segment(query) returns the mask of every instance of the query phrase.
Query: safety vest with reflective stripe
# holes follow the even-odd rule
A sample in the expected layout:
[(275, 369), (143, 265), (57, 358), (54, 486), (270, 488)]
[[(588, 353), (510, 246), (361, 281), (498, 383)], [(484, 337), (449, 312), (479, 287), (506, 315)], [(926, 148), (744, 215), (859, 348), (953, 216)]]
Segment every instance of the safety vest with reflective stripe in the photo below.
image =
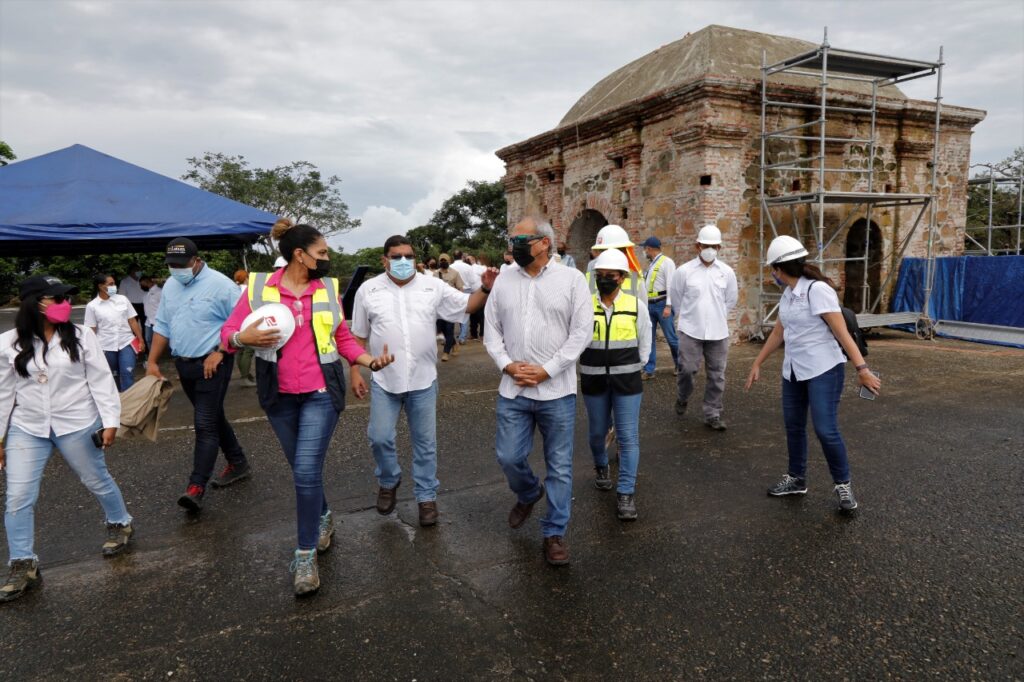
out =
[(654, 291), (654, 286), (661, 267), (665, 259), (660, 253), (649, 273), (650, 277), (647, 286), (648, 300), (650, 301), (658, 296), (658, 292)]
[[(320, 366), (325, 380), (325, 386), (337, 411), (345, 408), (345, 383), (344, 372), (334, 336), (345, 317), (338, 298), (338, 281), (334, 278), (322, 278), (323, 287), (315, 290), (312, 295), (310, 324), (313, 332)], [(265, 408), (276, 403), (278, 391), (277, 360), (280, 352), (256, 350), (256, 372), (258, 396), (261, 406)], [(267, 303), (280, 303), (281, 297), (279, 288), (266, 284), (271, 273), (251, 273), (248, 281), (247, 294), (251, 311)]]
[(638, 327), (638, 298), (621, 292), (614, 303), (609, 323), (598, 296), (593, 296), (594, 316), (594, 334), (591, 342), (580, 358), (581, 387), (584, 393), (590, 395), (603, 393), (610, 389), (620, 394), (631, 395), (642, 392), (641, 372), (643, 365), (640, 357)]

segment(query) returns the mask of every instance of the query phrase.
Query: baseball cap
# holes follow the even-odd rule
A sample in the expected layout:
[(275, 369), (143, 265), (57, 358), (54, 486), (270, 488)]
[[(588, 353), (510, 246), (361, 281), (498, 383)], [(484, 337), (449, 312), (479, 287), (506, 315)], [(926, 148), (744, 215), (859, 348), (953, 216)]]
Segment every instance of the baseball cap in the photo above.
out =
[(36, 295), (41, 296), (70, 296), (78, 293), (79, 289), (74, 286), (65, 284), (58, 278), (47, 275), (39, 275), (30, 277), (21, 282), (19, 292), (19, 298), (23, 300), (30, 296)]
[(655, 236), (651, 236), (646, 239), (643, 243), (643, 247), (661, 248), (661, 244), (660, 240)]
[(169, 242), (166, 248), (165, 264), (174, 267), (187, 267), (190, 260), (194, 257), (198, 255), (198, 250), (194, 242), (187, 238), (182, 237), (173, 239)]

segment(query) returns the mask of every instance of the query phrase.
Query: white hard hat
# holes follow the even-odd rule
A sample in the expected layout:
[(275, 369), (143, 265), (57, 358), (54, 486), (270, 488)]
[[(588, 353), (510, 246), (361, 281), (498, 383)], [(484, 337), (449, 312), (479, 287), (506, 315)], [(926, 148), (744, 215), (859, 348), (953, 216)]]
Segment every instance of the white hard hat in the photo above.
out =
[(283, 256), (279, 256), (275, 261), (273, 267), (278, 268), (287, 267), (287, 262)]
[(260, 330), (275, 329), (279, 331), (280, 336), (277, 344), (269, 349), (274, 351), (278, 350), (285, 345), (295, 331), (295, 319), (290, 309), (282, 303), (268, 303), (253, 311), (246, 317), (240, 329), (244, 330), (254, 323), (263, 318), (263, 322), (256, 328)]
[(700, 244), (711, 245), (719, 245), (722, 243), (721, 232), (717, 226), (709, 223), (700, 229), (696, 242)]
[(594, 250), (614, 249), (634, 246), (627, 233), (620, 225), (610, 224), (601, 228), (596, 237), (595, 243), (592, 248)]
[(626, 255), (621, 251), (617, 249), (605, 249), (597, 258), (594, 264), (594, 270), (617, 270), (628, 273), (630, 270)]
[(801, 242), (793, 237), (786, 235), (781, 235), (774, 238), (767, 249), (766, 260), (765, 264), (769, 266), (784, 262), (808, 256), (808, 252)]

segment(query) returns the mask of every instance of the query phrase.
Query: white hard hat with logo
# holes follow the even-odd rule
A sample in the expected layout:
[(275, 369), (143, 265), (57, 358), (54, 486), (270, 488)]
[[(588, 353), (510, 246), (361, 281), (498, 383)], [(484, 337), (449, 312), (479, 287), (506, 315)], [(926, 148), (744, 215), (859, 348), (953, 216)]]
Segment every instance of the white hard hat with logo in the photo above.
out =
[(781, 235), (774, 238), (767, 249), (766, 260), (766, 265), (770, 266), (808, 256), (808, 252), (801, 242), (793, 237), (786, 235)]
[(610, 224), (603, 227), (598, 233), (594, 244), (591, 250), (599, 250), (614, 249), (634, 246), (627, 233), (620, 225)]
[(707, 245), (719, 245), (722, 243), (721, 232), (717, 226), (712, 224), (708, 224), (701, 228), (698, 234), (697, 243)]
[(626, 255), (621, 251), (617, 249), (606, 249), (599, 255), (594, 264), (594, 270), (616, 270), (629, 273), (630, 270)]
[(294, 315), (286, 305), (279, 303), (268, 303), (251, 312), (242, 323), (241, 330), (244, 330), (262, 318), (261, 324), (256, 328), (261, 331), (270, 329), (277, 330), (280, 336), (275, 346), (265, 349), (258, 349), (257, 353), (265, 351), (275, 352), (284, 346), (294, 333), (296, 327)]

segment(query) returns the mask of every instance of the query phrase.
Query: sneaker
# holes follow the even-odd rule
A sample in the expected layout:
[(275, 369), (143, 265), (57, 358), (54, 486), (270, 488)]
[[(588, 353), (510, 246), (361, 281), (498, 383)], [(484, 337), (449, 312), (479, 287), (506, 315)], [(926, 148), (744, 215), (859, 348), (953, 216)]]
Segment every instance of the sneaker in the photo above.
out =
[(317, 550), (296, 550), (294, 558), (289, 567), (289, 571), (294, 573), (294, 592), (296, 596), (302, 596), (314, 593), (319, 589), (320, 585), (317, 562)]
[(617, 516), (619, 520), (626, 521), (636, 520), (638, 517), (635, 501), (635, 494), (617, 494)]
[(330, 548), (333, 536), (335, 531), (333, 521), (333, 516), (330, 509), (320, 517), (319, 526), (319, 531), (316, 552), (321, 553), (326, 551)]
[(449, 359), (449, 353), (442, 353), (441, 357), (441, 361), (446, 363)]
[(221, 488), (226, 487), (232, 484), (249, 478), (251, 474), (251, 468), (248, 462), (236, 465), (229, 462), (219, 475), (213, 479), (211, 483), (214, 488)]
[(195, 484), (190, 484), (187, 488), (186, 492), (178, 499), (178, 505), (193, 513), (201, 511), (203, 504), (203, 499), (205, 492), (205, 487)]
[(450, 355), (454, 356), (458, 355), (460, 346), (462, 344), (456, 343), (452, 348)]
[(131, 524), (115, 524), (109, 523), (106, 525), (107, 533), (107, 539), (102, 546), (102, 554), (106, 557), (111, 557), (121, 553), (126, 549), (133, 534), (133, 528)]
[(41, 573), (38, 568), (38, 561), (33, 559), (11, 560), (8, 580), (0, 589), (0, 602), (12, 601), (24, 595), (27, 591), (41, 585), (42, 581)]
[(613, 483), (610, 477), (609, 468), (608, 466), (598, 466), (594, 468), (596, 473), (595, 486), (598, 490), (606, 491), (612, 489)]
[(836, 484), (834, 488), (839, 501), (839, 512), (848, 514), (852, 513), (858, 508), (858, 504), (852, 492), (851, 482)]
[(684, 415), (687, 408), (687, 403), (677, 399), (675, 403), (675, 413), (679, 416)]
[(799, 494), (799, 495), (806, 494), (807, 490), (805, 479), (799, 479), (790, 475), (787, 473), (778, 483), (768, 489), (767, 493), (771, 496), (781, 496)]
[(254, 379), (246, 377), (242, 380), (241, 385), (244, 387), (256, 387), (257, 383)]
[(445, 339), (444, 335), (442, 334), (437, 334), (436, 337), (436, 341), (439, 343), (443, 343)]
[(705, 425), (709, 428), (716, 431), (722, 431), (726, 430), (726, 424), (722, 421), (720, 417), (716, 416), (705, 420)]
[(673, 376), (678, 377), (679, 373), (679, 369), (678, 367), (674, 367), (673, 370)]

